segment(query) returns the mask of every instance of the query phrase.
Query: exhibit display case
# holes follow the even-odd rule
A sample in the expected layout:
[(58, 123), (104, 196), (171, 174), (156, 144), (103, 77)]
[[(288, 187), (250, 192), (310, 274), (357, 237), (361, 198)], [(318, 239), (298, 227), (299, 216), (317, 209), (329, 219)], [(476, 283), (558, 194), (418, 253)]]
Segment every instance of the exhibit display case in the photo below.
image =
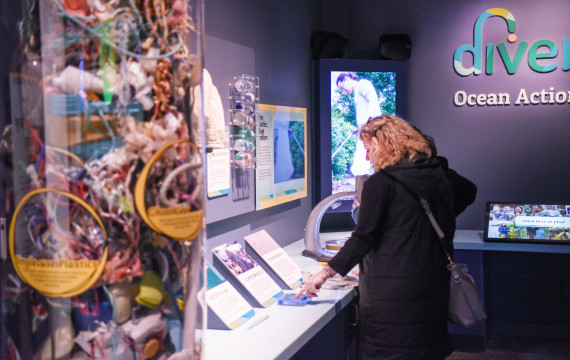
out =
[(203, 0), (141, 1), (123, 1), (51, 0), (23, 2), (19, 50), (13, 61), (10, 82), (11, 118), (2, 138), (10, 160), (10, 182), (4, 190), (8, 232), (1, 273), (2, 320), (0, 352), (12, 359), (103, 359), (200, 358), (206, 311), (198, 298), (205, 279), (204, 244), (205, 240), (203, 160), (203, 107), (194, 90), (203, 81)]

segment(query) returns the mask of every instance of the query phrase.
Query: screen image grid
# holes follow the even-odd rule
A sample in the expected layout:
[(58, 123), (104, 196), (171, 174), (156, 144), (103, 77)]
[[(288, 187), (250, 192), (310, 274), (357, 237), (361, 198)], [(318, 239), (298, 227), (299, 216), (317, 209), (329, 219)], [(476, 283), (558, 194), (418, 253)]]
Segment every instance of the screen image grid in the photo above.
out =
[(568, 241), (570, 237), (570, 205), (541, 204), (519, 203), (488, 203), (487, 216), (488, 226), (486, 230), (488, 239), (503, 239), (520, 240), (543, 241)]
[(366, 152), (358, 134), (359, 128), (367, 122), (369, 118), (387, 114), (396, 115), (396, 98), (397, 92), (395, 71), (347, 71), (330, 71), (331, 91), (330, 97), (331, 111), (331, 168), (332, 194), (343, 192), (350, 192), (355, 191), (355, 176), (374, 174), (370, 163), (366, 158)]

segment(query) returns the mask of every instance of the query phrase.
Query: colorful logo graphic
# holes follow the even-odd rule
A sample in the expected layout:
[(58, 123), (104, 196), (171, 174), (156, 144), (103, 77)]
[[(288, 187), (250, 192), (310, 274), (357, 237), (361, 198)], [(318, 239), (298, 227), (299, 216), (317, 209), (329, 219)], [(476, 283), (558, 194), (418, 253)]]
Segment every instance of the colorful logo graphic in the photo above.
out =
[[(480, 75), (482, 71), (482, 56), (483, 52), (482, 41), (482, 31), (483, 25), (488, 18), (496, 16), (503, 18), (506, 21), (508, 33), (507, 41), (514, 44), (517, 40), (517, 36), (513, 33), (516, 31), (516, 22), (512, 13), (505, 9), (499, 8), (493, 8), (482, 13), (478, 18), (475, 24), (473, 34), (473, 44), (464, 44), (458, 47), (455, 52), (453, 58), (453, 65), (456, 72), (459, 76)], [(558, 65), (553, 61), (549, 62), (545, 59), (553, 59), (557, 57), (558, 53), (558, 47), (552, 40), (538, 40), (529, 47), (527, 41), (520, 41), (513, 58), (510, 56), (505, 43), (500, 43), (496, 45), (498, 53), (509, 75), (510, 74), (515, 74), (524, 54), (528, 47), (528, 63), (531, 69), (540, 73), (545, 73), (550, 72), (556, 69)], [(490, 43), (485, 46), (485, 73), (489, 75), (494, 74), (495, 53), (495, 44)], [(567, 72), (570, 68), (570, 39), (566, 38), (563, 41), (562, 70)], [(473, 66), (466, 68), (463, 64), (462, 57), (464, 53), (471, 53), (473, 57)], [(540, 65), (537, 60), (543, 60)]]

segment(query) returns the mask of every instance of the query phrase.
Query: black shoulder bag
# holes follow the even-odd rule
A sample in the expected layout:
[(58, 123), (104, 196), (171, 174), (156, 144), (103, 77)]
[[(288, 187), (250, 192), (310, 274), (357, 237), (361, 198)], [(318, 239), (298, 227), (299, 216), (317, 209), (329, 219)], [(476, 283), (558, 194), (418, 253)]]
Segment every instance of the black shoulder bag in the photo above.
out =
[(451, 274), (450, 281), (450, 293), (448, 311), (448, 320), (453, 323), (465, 327), (470, 326), (479, 322), (486, 320), (487, 317), (478, 295), (474, 280), (468, 273), (467, 264), (458, 264), (454, 263), (443, 242), (444, 234), (434, 217), (427, 200), (423, 198), (398, 179), (386, 171), (382, 172), (400, 184), (418, 199), (435, 231), (437, 234), (444, 253), (449, 262), (447, 266)]

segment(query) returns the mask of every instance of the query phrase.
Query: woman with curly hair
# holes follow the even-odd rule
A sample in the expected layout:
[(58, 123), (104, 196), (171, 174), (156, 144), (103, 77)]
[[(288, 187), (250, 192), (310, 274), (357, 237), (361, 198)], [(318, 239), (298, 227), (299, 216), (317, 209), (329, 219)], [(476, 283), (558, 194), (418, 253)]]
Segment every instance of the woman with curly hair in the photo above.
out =
[(447, 261), (438, 238), (413, 191), (428, 201), (435, 217), (445, 234), (444, 243), (448, 251), (453, 254), (452, 240), (455, 232), (455, 219), (452, 190), (441, 165), (437, 159), (430, 157), (431, 151), (425, 137), (404, 120), (396, 116), (384, 115), (369, 120), (359, 131), (375, 173), (364, 183), (356, 228), (337, 255), (318, 273), (309, 279), (298, 294), (306, 292), (308, 296), (315, 296), (326, 279), (337, 274), (346, 275), (355, 265), (360, 264), (359, 293), (359, 310), (360, 328), (358, 352), (359, 359), (444, 359), (453, 351), (447, 328), (447, 316), (449, 292), (449, 272), (446, 267)]

